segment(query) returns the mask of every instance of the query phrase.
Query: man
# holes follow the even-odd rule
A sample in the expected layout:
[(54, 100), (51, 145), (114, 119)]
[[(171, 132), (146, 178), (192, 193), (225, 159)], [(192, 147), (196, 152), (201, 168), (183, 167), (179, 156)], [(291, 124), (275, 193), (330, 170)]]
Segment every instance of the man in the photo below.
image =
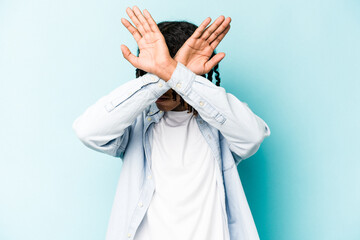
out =
[[(255, 154), (265, 137), (270, 136), (270, 130), (266, 123), (249, 109), (246, 103), (242, 102), (223, 88), (216, 86), (201, 75), (207, 73), (224, 58), (224, 53), (213, 54), (213, 51), (229, 30), (230, 18), (224, 19), (220, 17), (207, 28), (210, 18), (205, 19), (173, 57), (169, 52), (164, 36), (147, 10), (142, 14), (136, 5), (133, 9), (127, 8), (127, 13), (137, 28), (123, 18), (123, 24), (133, 36), (139, 47), (140, 52), (138, 57), (134, 56), (125, 45), (121, 45), (123, 55), (133, 66), (147, 73), (122, 85), (100, 99), (73, 122), (73, 128), (81, 141), (90, 148), (122, 159), (123, 163), (107, 233), (107, 240), (133, 239), (138, 240), (173, 239), (192, 240), (224, 240), (259, 239), (255, 225), (241, 185), (236, 166), (241, 161)], [(193, 114), (188, 113), (189, 106), (195, 109)], [(176, 91), (175, 101), (169, 96)], [(180, 99), (184, 100), (184, 105), (180, 104)]]

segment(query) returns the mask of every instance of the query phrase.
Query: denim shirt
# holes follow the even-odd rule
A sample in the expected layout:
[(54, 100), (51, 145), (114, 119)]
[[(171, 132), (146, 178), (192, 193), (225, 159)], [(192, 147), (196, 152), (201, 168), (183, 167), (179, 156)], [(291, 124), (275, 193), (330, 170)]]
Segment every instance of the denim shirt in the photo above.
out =
[(187, 103), (198, 111), (196, 121), (203, 136), (210, 147), (222, 176), (224, 193), (223, 206), (223, 216), (226, 215), (231, 240), (248, 240), (259, 239), (258, 233), (245, 195), (237, 169), (237, 164), (256, 153), (265, 137), (270, 136), (270, 128), (262, 119), (252, 112), (246, 103), (241, 101), (221, 87), (216, 85), (205, 78), (192, 72), (189, 68), (178, 62), (170, 80), (166, 81), (151, 73), (147, 73), (142, 76), (126, 82), (98, 100), (75, 119), (72, 126), (77, 136), (84, 145), (92, 149), (121, 159), (122, 165), (107, 231), (106, 240), (132, 240), (148, 208), (155, 190), (151, 167), (151, 150), (149, 141), (153, 126), (163, 117), (164, 112), (158, 109), (155, 101), (172, 87)]

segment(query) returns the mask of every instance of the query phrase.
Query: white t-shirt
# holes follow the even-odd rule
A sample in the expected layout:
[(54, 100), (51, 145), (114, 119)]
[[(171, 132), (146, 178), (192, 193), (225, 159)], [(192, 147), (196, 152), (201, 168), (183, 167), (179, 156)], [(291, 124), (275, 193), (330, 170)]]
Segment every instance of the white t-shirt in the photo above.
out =
[(224, 198), (223, 185), (217, 186), (216, 181), (222, 180), (217, 163), (212, 154), (211, 149), (202, 135), (193, 114), (186, 111), (168, 111), (154, 126), (153, 131), (150, 135), (151, 153), (152, 162), (151, 167), (155, 184), (155, 191), (149, 207), (135, 235), (135, 240), (211, 240), (230, 240), (229, 235), (226, 216), (223, 218), (220, 197)]

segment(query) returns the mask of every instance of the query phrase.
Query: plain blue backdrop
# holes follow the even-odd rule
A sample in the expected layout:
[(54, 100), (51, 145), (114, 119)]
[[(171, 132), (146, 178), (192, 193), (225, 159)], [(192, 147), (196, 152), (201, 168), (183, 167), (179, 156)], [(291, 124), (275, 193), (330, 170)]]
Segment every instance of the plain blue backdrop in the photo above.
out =
[(186, 0), (174, 2), (160, 0), (131, 2), (108, 0), (31, 0), (0, 0), (0, 105), (1, 109), (0, 170), (0, 240), (77, 240), (81, 239), (94, 240), (104, 239), (121, 165), (121, 160), (86, 148), (76, 137), (71, 127), (73, 120), (98, 99), (121, 84), (135, 78), (135, 69), (122, 56), (120, 45), (125, 43), (135, 55), (137, 43), (120, 22), (122, 17), (129, 19), (124, 9), (136, 5), (148, 9), (157, 22), (165, 20), (186, 20), (199, 25), (208, 15), (213, 21), (220, 15), (232, 18), (231, 29), (217, 48), (217, 52), (225, 52), (226, 56), (220, 63), (221, 86), (244, 102), (270, 126), (271, 133), (254, 156), (239, 164), (238, 169), (261, 239), (292, 240), (315, 240), (360, 239), (360, 162), (359, 152), (360, 56), (360, 3), (356, 0), (321, 0), (306, 1), (264, 0), (242, 1)]

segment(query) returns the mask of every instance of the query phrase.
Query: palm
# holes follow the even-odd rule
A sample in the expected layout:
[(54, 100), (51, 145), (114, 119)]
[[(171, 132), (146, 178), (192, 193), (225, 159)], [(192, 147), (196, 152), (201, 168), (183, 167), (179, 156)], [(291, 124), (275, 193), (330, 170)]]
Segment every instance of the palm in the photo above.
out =
[(147, 72), (162, 76), (164, 74), (156, 74), (159, 72), (158, 66), (168, 62), (172, 60), (164, 38), (157, 25), (147, 10), (144, 10), (145, 17), (137, 6), (134, 6), (134, 10), (127, 8), (126, 11), (131, 19), (137, 27), (136, 29), (127, 19), (122, 18), (122, 23), (129, 31), (133, 36), (138, 45), (140, 52), (138, 57), (137, 57), (131, 53), (127, 46), (123, 45), (121, 47), (122, 52), (124, 57), (135, 67), (143, 70)]
[(204, 31), (205, 27), (208, 25), (208, 21), (210, 18), (205, 19), (202, 23), (188, 39), (178, 51), (173, 59), (182, 63), (197, 75), (202, 75), (208, 72), (225, 57), (225, 53), (219, 53), (210, 58), (214, 50), (224, 37), (229, 30), (231, 18), (224, 19), (221, 15), (219, 18)]
[(137, 64), (145, 71), (149, 72), (153, 72), (153, 71), (152, 67), (155, 66), (156, 61), (157, 62), (161, 62), (163, 60), (159, 59), (163, 56), (168, 56), (169, 54), (167, 46), (162, 34), (160, 33), (154, 33), (150, 32), (152, 33), (146, 33), (143, 38), (140, 39), (137, 43), (140, 51), (139, 55), (137, 59)]
[(208, 72), (207, 71), (206, 64), (211, 56), (214, 50), (207, 41), (206, 41), (202, 39), (197, 39), (189, 38), (179, 50), (174, 59), (176, 60), (178, 59), (182, 59), (186, 61), (188, 63), (185, 65), (195, 73), (199, 75), (201, 75)]

